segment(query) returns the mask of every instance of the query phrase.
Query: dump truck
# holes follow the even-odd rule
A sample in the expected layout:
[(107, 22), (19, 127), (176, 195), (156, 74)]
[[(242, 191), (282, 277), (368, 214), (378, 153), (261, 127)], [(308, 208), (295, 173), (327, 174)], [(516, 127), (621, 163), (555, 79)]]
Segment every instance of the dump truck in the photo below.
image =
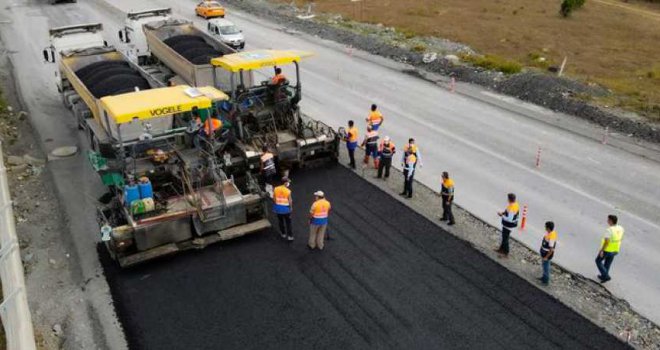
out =
[[(249, 147), (259, 151), (264, 145), (273, 150), (280, 167), (289, 170), (296, 167), (312, 166), (322, 163), (337, 161), (338, 156), (339, 136), (333, 128), (321, 122), (308, 117), (301, 113), (299, 103), (302, 98), (302, 88), (299, 63), (302, 59), (311, 55), (311, 53), (289, 50), (255, 50), (225, 55), (211, 60), (211, 64), (215, 69), (215, 76), (230, 76), (230, 104), (226, 108), (230, 110), (229, 114), (235, 126), (238, 139)], [(276, 67), (282, 68), (288, 66), (294, 68), (295, 80), (272, 84), (269, 75), (273, 74)], [(266, 75), (267, 79), (257, 84), (243, 80), (244, 76), (253, 76), (252, 71), (267, 70), (258, 73)]]
[(106, 157), (93, 146), (88, 159), (109, 190), (98, 212), (101, 239), (114, 259), (124, 268), (158, 257), (189, 249), (200, 249), (214, 243), (261, 231), (272, 226), (267, 218), (266, 195), (260, 188), (253, 164), (249, 164), (248, 159), (256, 160), (256, 173), (258, 169), (259, 156), (247, 157), (239, 144), (229, 141), (223, 128), (204, 137), (192, 127), (205, 123), (212, 116), (218, 115), (220, 105), (229, 98), (221, 91), (212, 87), (194, 87), (179, 85), (103, 97), (100, 102), (101, 120), (87, 119), (95, 138), (111, 145), (114, 157)]
[[(157, 64), (150, 64), (142, 67), (153, 75), (168, 85), (176, 85), (185, 84), (193, 86), (214, 86), (219, 89), (226, 92), (230, 91), (230, 73), (221, 71), (216, 73), (210, 59), (237, 52), (234, 49), (196, 27), (189, 21), (177, 19), (166, 20), (150, 22), (143, 25), (143, 29), (152, 59)], [(247, 75), (242, 79), (252, 82), (252, 77)]]
[(86, 127), (85, 119), (92, 117), (101, 121), (100, 101), (102, 97), (140, 90), (145, 90), (164, 85), (150, 76), (136, 64), (130, 61), (127, 57), (112, 46), (108, 46), (102, 35), (103, 28), (101, 23), (68, 26), (50, 29), (50, 46), (43, 51), (44, 59), (48, 62), (59, 64), (55, 76), (55, 83), (65, 105), (72, 110), (80, 128)]
[(126, 44), (126, 55), (131, 58), (136, 60), (140, 65), (144, 65), (150, 63), (151, 53), (148, 47), (146, 38), (142, 26), (147, 23), (168, 20), (171, 18), (172, 11), (171, 8), (158, 8), (138, 11), (131, 11), (127, 13), (124, 27), (118, 31), (118, 36), (121, 42)]

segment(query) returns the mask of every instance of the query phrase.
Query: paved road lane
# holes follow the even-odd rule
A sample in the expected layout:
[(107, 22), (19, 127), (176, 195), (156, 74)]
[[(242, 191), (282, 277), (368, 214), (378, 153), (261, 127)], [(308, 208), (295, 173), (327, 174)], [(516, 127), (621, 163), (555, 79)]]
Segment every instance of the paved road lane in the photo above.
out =
[[(293, 174), (294, 222), (296, 241), (290, 244), (280, 240), (275, 232), (269, 232), (127, 270), (120, 271), (106, 260), (106, 274), (131, 347), (135, 349), (228, 349), (393, 348), (488, 348), (492, 349), (623, 348), (623, 344), (552, 298), (414, 212), (342, 166)], [(333, 205), (329, 231), (336, 239), (328, 242), (325, 252), (309, 251), (306, 247), (307, 227), (306, 214), (316, 189), (323, 189)]]

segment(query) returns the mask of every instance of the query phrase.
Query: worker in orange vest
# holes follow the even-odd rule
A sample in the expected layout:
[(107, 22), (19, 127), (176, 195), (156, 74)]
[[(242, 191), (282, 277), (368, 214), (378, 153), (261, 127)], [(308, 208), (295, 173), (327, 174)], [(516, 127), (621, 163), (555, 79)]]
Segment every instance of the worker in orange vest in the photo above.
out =
[(313, 249), (317, 248), (322, 251), (324, 247), (324, 238), (328, 223), (328, 219), (331, 208), (330, 202), (326, 200), (324, 192), (320, 191), (314, 192), (315, 201), (311, 207), (309, 216), (310, 228), (310, 232), (308, 244), (309, 249)]
[(449, 178), (448, 172), (444, 171), (442, 175), (441, 195), (443, 212), (441, 220), (444, 221), (448, 221), (448, 225), (454, 225), (455, 223), (454, 216), (452, 211), (452, 207), (454, 198), (454, 181)]
[(501, 212), (498, 212), (498, 214), (501, 218), (502, 230), (502, 238), (500, 247), (494, 251), (500, 254), (500, 257), (508, 257), (509, 251), (510, 250), (509, 243), (509, 239), (511, 232), (518, 227), (519, 211), (519, 205), (516, 199), (516, 195), (510, 192), (507, 196), (508, 200), (508, 204), (505, 210)]
[(372, 130), (377, 131), (382, 124), (384, 120), (384, 118), (382, 114), (377, 110), (377, 106), (376, 104), (372, 104), (371, 106), (371, 110), (367, 118), (366, 117), (367, 125), (371, 126)]
[(362, 143), (362, 146), (365, 147), (364, 166), (368, 166), (370, 157), (373, 157), (374, 161), (374, 166), (377, 170), (378, 166), (378, 141), (379, 137), (377, 131), (373, 130), (371, 126), (367, 126), (367, 132)]
[(384, 177), (385, 179), (389, 178), (390, 170), (392, 162), (392, 159), (396, 151), (394, 143), (392, 143), (389, 136), (386, 136), (380, 144), (378, 149), (379, 153), (379, 162), (378, 169), (377, 178), (382, 178), (384, 169)]
[(274, 189), (273, 200), (274, 200), (273, 211), (277, 214), (280, 232), (280, 236), (290, 242), (294, 240), (291, 221), (291, 215), (293, 206), (291, 192), (289, 188), (290, 184), (290, 180), (285, 176), (282, 180), (282, 185), (278, 186)]
[(354, 153), (355, 155), (355, 150), (358, 146), (358, 142), (359, 136), (358, 129), (354, 125), (353, 120), (348, 120), (348, 127), (347, 134), (345, 138), (347, 148), (350, 161), (349, 166), (353, 169), (357, 168), (356, 167)]
[(271, 82), (272, 85), (279, 85), (284, 84), (287, 80), (286, 76), (283, 74), (281, 68), (277, 67), (275, 67), (275, 75), (272, 77)]

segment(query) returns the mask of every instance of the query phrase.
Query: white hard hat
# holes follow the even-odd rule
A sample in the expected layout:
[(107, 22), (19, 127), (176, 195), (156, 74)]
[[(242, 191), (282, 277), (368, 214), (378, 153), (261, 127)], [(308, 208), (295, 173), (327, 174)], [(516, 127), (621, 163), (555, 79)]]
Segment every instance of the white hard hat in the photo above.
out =
[(316, 196), (320, 197), (324, 197), (324, 192), (319, 190), (320, 191), (317, 191), (313, 194)]
[(385, 143), (386, 142), (390, 141), (390, 137), (389, 136), (385, 136), (384, 139)]

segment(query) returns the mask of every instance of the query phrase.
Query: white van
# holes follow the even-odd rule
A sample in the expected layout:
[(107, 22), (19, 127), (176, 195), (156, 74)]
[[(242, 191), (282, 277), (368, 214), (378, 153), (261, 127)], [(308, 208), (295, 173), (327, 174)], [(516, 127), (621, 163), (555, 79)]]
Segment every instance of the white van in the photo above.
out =
[(209, 34), (217, 38), (225, 44), (238, 50), (245, 48), (245, 39), (241, 30), (238, 29), (233, 22), (223, 18), (216, 18), (208, 20), (207, 29)]

